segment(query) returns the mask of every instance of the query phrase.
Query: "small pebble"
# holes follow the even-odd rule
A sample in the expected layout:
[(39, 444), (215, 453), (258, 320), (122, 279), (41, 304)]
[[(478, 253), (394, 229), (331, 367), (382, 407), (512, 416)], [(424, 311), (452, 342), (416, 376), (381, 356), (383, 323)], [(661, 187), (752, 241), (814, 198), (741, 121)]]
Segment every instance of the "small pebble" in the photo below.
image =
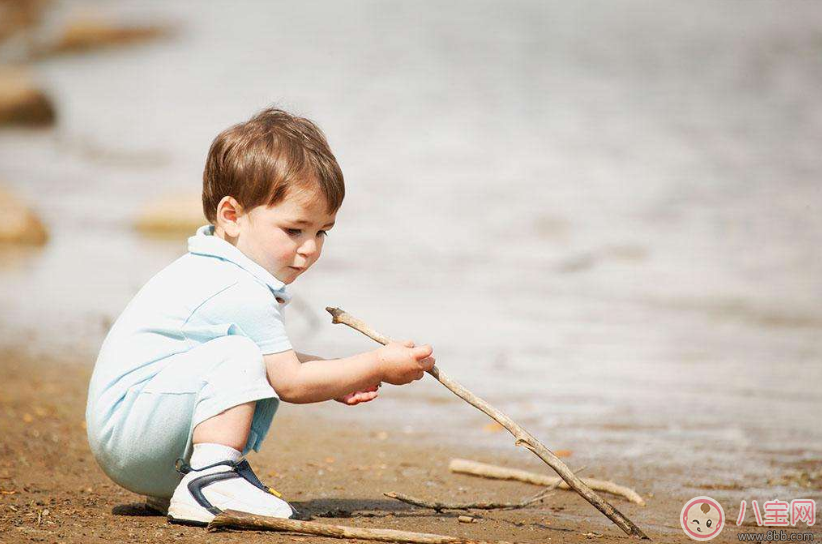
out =
[(461, 523), (473, 523), (476, 519), (470, 516), (468, 516), (462, 515), (458, 517), (458, 521)]

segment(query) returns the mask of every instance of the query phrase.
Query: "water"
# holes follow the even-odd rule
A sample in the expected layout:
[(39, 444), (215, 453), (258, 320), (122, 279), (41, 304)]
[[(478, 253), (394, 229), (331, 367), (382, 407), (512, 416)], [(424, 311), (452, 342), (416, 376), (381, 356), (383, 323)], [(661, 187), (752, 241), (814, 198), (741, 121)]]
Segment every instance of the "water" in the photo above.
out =
[[(687, 468), (702, 463), (727, 479), (771, 471), (775, 460), (784, 464), (822, 460), (822, 340), (822, 153), (822, 9), (810, 2), (703, 3), (447, 3), (351, 2), (290, 4), (133, 2), (99, 7), (129, 20), (174, 20), (182, 26), (178, 37), (144, 46), (42, 61), (35, 71), (57, 100), (60, 126), (46, 132), (0, 132), (0, 176), (40, 212), (54, 236), (44, 250), (0, 252), (0, 330), (10, 343), (25, 343), (36, 353), (76, 354), (92, 360), (108, 325), (145, 281), (184, 250), (184, 240), (159, 241), (142, 238), (130, 228), (136, 212), (159, 193), (199, 189), (205, 153), (216, 132), (273, 102), (314, 119), (324, 128), (347, 177), (347, 198), (318, 267), (295, 284), (288, 325), (298, 350), (340, 357), (372, 346), (366, 338), (329, 324), (322, 308), (339, 305), (389, 335), (433, 343), (442, 368), (558, 448), (567, 447), (634, 466), (652, 462)], [(412, 389), (389, 390), (382, 401), (387, 410), (356, 410), (364, 418), (382, 417), (413, 432), (430, 422), (468, 429), (479, 442), (500, 440), (479, 430), (484, 421), (429, 380)]]

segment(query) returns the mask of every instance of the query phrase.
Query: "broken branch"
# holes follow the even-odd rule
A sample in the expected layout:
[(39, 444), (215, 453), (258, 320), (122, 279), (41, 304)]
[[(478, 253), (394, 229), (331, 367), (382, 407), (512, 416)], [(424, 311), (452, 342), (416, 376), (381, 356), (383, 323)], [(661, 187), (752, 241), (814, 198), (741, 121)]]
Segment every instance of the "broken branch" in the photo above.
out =
[[(428, 373), (459, 397), (486, 414), (508, 430), (516, 439), (516, 445), (521, 445), (530, 450), (552, 468), (574, 490), (629, 535), (645, 539), (649, 539), (633, 522), (593, 491), (578, 477), (552, 452), (526, 431), (507, 416), (482, 399), (472, 393), (434, 366)], [(372, 329), (362, 321), (348, 314), (340, 308), (327, 307), (326, 310), (331, 314), (333, 323), (342, 323), (366, 335), (384, 345), (390, 342), (390, 338)]]
[(354, 539), (421, 544), (512, 544), (504, 541), (479, 541), (427, 533), (419, 533), (387, 529), (373, 529), (327, 524), (315, 522), (276, 518), (265, 516), (261, 516), (230, 510), (226, 510), (217, 515), (208, 525), (208, 530), (213, 531), (230, 528), (256, 530), (265, 530), (296, 533), (344, 539)]

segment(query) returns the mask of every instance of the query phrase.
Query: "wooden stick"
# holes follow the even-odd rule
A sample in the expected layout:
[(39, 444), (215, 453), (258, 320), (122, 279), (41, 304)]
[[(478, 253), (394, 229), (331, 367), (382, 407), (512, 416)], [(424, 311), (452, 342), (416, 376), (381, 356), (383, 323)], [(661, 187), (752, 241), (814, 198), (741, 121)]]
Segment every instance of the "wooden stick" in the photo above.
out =
[[(499, 502), (445, 503), (438, 501), (429, 501), (393, 492), (384, 493), (385, 496), (416, 506), (420, 507), (433, 509), (438, 512), (445, 510), (496, 509), (516, 509), (523, 508), (535, 503), (539, 502), (548, 496), (564, 482), (560, 478), (555, 478), (556, 482), (545, 487), (539, 492), (531, 497), (515, 503)], [(578, 474), (587, 467), (583, 466), (574, 472)]]
[[(569, 486), (629, 535), (645, 539), (649, 539), (634, 523), (593, 491), (578, 477), (552, 452), (507, 416), (482, 399), (472, 393), (434, 366), (428, 373), (455, 394), (493, 419), (508, 430), (516, 438), (515, 445), (522, 446), (530, 450), (558, 473)], [(379, 333), (360, 320), (346, 313), (343, 309), (327, 307), (326, 310), (331, 314), (333, 323), (342, 323), (366, 335), (384, 345), (389, 343), (391, 339)]]
[(462, 503), (454, 503), (435, 501), (429, 501), (398, 493), (392, 492), (386, 492), (384, 496), (419, 507), (432, 509), (438, 512), (445, 510), (462, 510), (477, 509), (481, 510), (504, 509), (515, 509), (524, 508), (545, 498), (543, 494), (522, 501), (513, 503), (507, 502), (484, 502)]
[(327, 524), (315, 522), (261, 516), (230, 510), (226, 510), (216, 516), (208, 525), (208, 530), (213, 531), (228, 528), (289, 532), (344, 539), (355, 539), (422, 544), (512, 544), (504, 541), (480, 541), (427, 533), (420, 533), (386, 529), (373, 529)]
[[(494, 479), (513, 480), (544, 486), (555, 486), (561, 489), (570, 489), (569, 485), (560, 478), (552, 477), (542, 474), (482, 463), (464, 459), (453, 459), (449, 465), (449, 471)], [(583, 482), (593, 490), (605, 492), (620, 496), (634, 503), (645, 506), (645, 502), (639, 494), (632, 489), (608, 481), (590, 478), (582, 478)]]

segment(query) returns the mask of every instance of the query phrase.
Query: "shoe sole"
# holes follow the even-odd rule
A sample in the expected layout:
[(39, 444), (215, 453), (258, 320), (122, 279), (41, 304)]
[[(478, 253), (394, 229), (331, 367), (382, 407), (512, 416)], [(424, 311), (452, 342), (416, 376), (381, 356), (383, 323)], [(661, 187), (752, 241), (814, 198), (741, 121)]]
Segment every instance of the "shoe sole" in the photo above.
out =
[(214, 517), (214, 515), (206, 511), (201, 507), (192, 507), (184, 505), (174, 504), (169, 507), (167, 518), (169, 522), (177, 524), (197, 526), (207, 526)]

